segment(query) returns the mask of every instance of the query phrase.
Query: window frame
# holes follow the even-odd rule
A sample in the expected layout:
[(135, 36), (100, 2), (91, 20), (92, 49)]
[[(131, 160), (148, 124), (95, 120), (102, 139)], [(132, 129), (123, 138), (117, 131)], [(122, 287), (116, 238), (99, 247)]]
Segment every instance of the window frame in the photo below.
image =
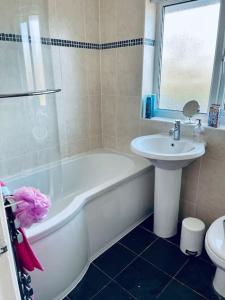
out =
[[(157, 0), (153, 0), (154, 3), (156, 3), (156, 31), (155, 48), (154, 65), (153, 88), (153, 93), (157, 95), (157, 109), (155, 113), (155, 117), (176, 118), (183, 118), (183, 114), (182, 111), (176, 110), (163, 109), (159, 108), (159, 98), (160, 92), (161, 78), (162, 56), (163, 47), (164, 25), (165, 6), (180, 4), (191, 2), (197, 2), (201, 0), (165, 0), (161, 1)], [(214, 61), (211, 84), (209, 97), (208, 108), (213, 103), (224, 105), (225, 99), (225, 17), (225, 1), (220, 0), (220, 8), (216, 46)], [(208, 113), (201, 113), (201, 115), (206, 116)]]

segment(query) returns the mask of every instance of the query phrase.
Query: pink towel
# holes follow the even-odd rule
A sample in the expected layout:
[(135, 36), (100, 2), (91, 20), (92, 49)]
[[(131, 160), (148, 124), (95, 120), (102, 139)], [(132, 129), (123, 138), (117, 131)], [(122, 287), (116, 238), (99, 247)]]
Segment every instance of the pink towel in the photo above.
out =
[(23, 237), (23, 241), (22, 243), (18, 243), (16, 240), (15, 244), (18, 262), (20, 265), (20, 267), (25, 269), (28, 271), (34, 271), (35, 268), (40, 270), (43, 271), (44, 271), (43, 267), (42, 266), (38, 260), (31, 247), (27, 239), (23, 229), (20, 227), (18, 230), (20, 231)]

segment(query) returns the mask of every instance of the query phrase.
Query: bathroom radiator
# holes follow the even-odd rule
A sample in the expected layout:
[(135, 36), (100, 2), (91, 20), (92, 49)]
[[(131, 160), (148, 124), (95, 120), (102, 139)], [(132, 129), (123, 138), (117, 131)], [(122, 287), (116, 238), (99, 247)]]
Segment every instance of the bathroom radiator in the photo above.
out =
[(18, 230), (18, 229), (20, 225), (14, 216), (15, 204), (12, 200), (12, 196), (6, 196), (8, 197), (3, 196), (6, 211), (8, 226), (10, 237), (15, 262), (17, 277), (20, 292), (22, 300), (32, 300), (33, 290), (31, 287), (31, 276), (23, 270), (20, 267), (17, 257), (15, 242), (21, 243), (23, 240), (23, 238), (21, 234)]

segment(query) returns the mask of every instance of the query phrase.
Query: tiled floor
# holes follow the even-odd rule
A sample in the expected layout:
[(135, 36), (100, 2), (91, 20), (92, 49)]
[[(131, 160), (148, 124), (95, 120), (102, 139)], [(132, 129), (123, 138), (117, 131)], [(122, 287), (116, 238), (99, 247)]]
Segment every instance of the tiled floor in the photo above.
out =
[(83, 279), (73, 291), (67, 296), (66, 300), (86, 300), (90, 299), (99, 300), (132, 300), (136, 299), (145, 300), (151, 300), (155, 299), (164, 300), (196, 300), (205, 299), (216, 300), (220, 299), (215, 294), (212, 287), (212, 281), (215, 269), (208, 258), (205, 252), (198, 258), (190, 258), (182, 254), (179, 248), (179, 235), (170, 239), (163, 239), (159, 238), (153, 234), (153, 214), (140, 225), (122, 239), (99, 257), (93, 262)]

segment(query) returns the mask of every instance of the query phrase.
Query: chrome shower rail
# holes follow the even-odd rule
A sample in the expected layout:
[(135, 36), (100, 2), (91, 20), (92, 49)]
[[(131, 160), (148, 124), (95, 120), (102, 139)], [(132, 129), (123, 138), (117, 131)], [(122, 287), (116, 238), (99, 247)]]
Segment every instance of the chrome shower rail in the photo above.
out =
[(56, 93), (61, 91), (61, 89), (48, 89), (44, 90), (40, 90), (27, 92), (20, 93), (4, 94), (0, 94), (0, 98), (7, 98), (24, 97), (35, 96), (40, 95)]

